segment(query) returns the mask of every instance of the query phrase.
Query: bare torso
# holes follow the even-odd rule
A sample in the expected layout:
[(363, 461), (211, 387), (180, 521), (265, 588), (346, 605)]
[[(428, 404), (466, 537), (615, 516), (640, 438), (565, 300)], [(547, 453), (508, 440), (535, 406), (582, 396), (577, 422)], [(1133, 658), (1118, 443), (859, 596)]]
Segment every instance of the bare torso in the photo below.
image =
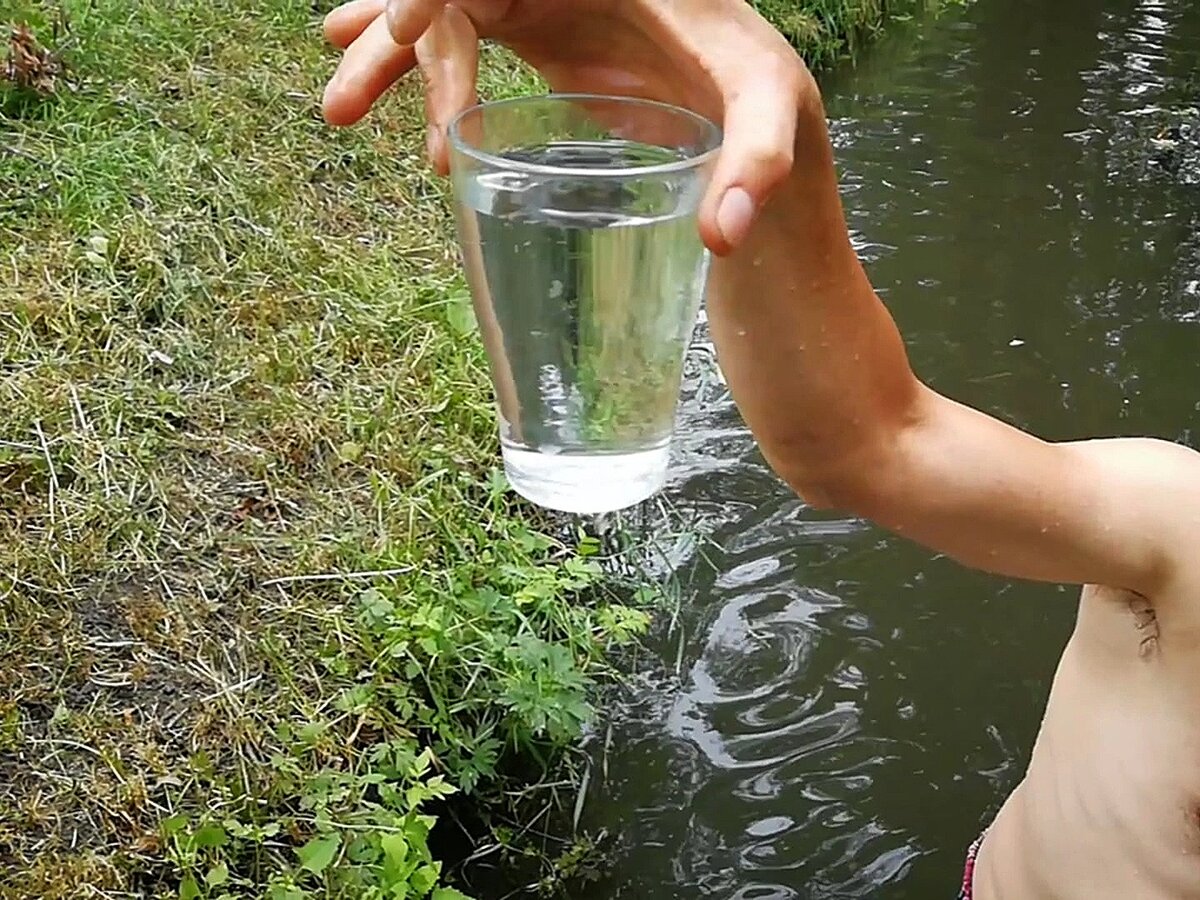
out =
[(1090, 587), (1083, 592), (1077, 626), (1058, 667), (1044, 719), (1025, 779), (1007, 800), (982, 845), (975, 869), (975, 900), (1173, 900), (1200, 898), (1200, 621), (1194, 596), (1150, 599), (1120, 591)]

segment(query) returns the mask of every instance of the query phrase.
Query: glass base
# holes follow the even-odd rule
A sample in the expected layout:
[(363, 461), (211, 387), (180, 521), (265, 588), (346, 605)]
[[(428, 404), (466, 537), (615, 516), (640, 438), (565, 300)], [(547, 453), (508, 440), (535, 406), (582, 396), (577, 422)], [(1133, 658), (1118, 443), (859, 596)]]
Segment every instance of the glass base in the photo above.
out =
[(513, 489), (523, 497), (542, 507), (575, 514), (600, 514), (630, 507), (650, 497), (665, 484), (669, 454), (669, 445), (658, 448), (628, 453), (585, 454), (540, 452), (508, 446), (502, 448), (506, 475)]

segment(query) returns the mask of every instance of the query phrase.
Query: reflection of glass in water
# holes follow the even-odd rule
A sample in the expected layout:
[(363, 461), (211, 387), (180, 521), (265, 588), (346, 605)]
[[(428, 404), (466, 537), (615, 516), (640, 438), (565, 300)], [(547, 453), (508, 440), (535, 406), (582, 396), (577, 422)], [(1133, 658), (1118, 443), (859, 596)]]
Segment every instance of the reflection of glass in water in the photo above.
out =
[[(580, 512), (596, 512), (628, 506), (650, 495), (662, 484), (679, 391), (682, 363), (703, 291), (707, 257), (696, 231), (695, 213), (703, 184), (694, 172), (608, 178), (506, 171), (477, 174), (463, 192), (462, 230), (467, 268), (492, 364), (500, 408), (504, 456), (510, 479), (520, 492), (546, 506)], [(544, 165), (592, 170), (652, 165), (680, 160), (675, 151), (623, 141), (555, 143), (505, 154), (506, 158)]]

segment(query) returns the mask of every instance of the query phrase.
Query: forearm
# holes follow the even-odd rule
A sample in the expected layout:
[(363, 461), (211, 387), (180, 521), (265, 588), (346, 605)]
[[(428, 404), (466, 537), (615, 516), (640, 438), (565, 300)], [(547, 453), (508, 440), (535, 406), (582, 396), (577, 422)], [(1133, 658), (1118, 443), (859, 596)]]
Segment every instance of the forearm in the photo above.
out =
[(774, 194), (742, 248), (714, 265), (709, 301), (710, 322), (723, 369), (739, 408), (773, 468), (810, 502), (844, 506), (857, 489), (855, 481), (887, 447), (890, 433), (903, 427), (912, 413), (919, 386), (911, 371), (902, 342), (890, 315), (876, 296), (851, 245), (842, 210), (823, 112), (816, 104), (801, 112), (792, 175)]

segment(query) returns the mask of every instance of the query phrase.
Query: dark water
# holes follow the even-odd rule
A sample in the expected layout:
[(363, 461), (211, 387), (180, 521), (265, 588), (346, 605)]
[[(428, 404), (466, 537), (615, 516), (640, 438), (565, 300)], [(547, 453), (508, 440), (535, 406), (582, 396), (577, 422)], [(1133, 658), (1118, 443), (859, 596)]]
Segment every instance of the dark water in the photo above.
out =
[[(610, 877), (585, 896), (592, 898), (937, 898), (956, 894), (964, 850), (1020, 777), (1039, 721), (1052, 672), (1074, 618), (1076, 590), (1010, 582), (970, 572), (872, 528), (805, 509), (765, 471), (719, 383), (693, 378), (671, 503), (711, 540), (665, 547), (663, 565), (679, 579), (681, 611), (629, 697), (591, 744), (596, 765), (583, 820), (621, 836)], [(979, 0), (975, 6), (897, 30), (854, 69), (824, 81), (853, 230), (876, 283), (908, 339), (914, 367), (939, 390), (1052, 438), (1145, 433), (1200, 443), (1200, 143), (1178, 124), (1195, 122), (1200, 82), (1200, 4), (1185, 0)]]

